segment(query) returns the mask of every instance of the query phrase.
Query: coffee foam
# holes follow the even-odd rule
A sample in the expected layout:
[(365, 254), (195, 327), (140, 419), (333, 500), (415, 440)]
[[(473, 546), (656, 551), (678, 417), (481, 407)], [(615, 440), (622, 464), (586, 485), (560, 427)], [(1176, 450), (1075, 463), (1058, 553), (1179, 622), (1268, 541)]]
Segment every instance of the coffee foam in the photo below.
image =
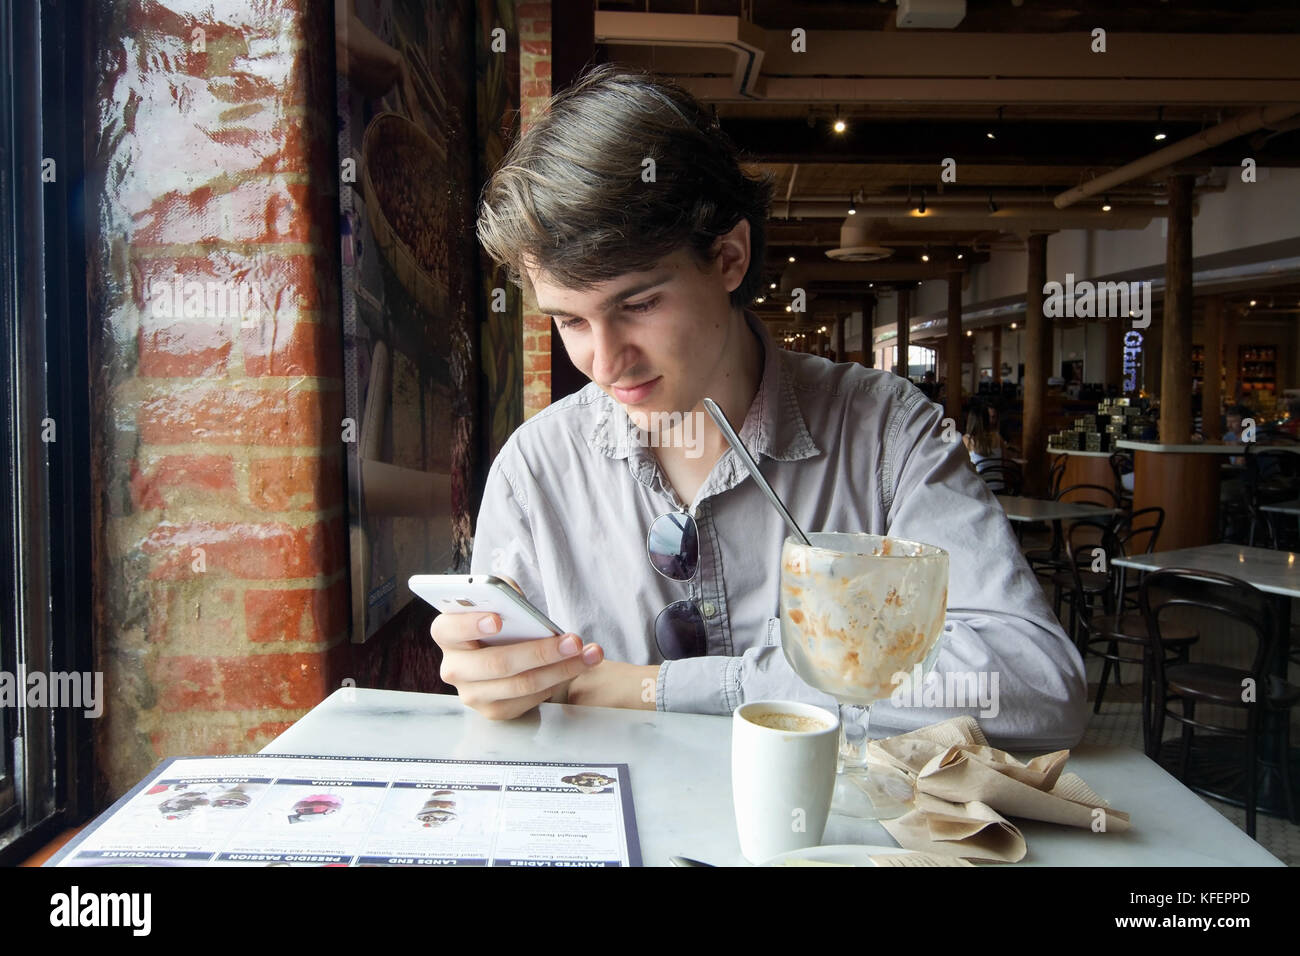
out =
[(831, 725), (819, 718), (787, 713), (773, 712), (765, 712), (746, 716), (749, 721), (763, 727), (786, 732), (811, 733), (827, 730)]

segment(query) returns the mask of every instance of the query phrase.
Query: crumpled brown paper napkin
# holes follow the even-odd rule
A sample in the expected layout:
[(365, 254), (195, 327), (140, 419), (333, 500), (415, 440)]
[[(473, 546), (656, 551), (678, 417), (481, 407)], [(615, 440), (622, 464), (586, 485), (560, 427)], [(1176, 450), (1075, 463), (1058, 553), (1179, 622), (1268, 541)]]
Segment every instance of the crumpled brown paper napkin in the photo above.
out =
[(1131, 825), (1129, 814), (1114, 810), (1076, 775), (1062, 772), (1070, 751), (1062, 750), (1035, 758), (1025, 764), (1000, 749), (990, 747), (975, 718), (967, 715), (894, 737), (868, 742), (867, 761), (897, 768), (909, 775), (917, 790), (915, 807), (902, 817), (880, 822), (903, 848), (936, 854), (1013, 863), (1023, 858), (1027, 850), (1023, 836), (1003, 815), (1114, 832), (1127, 831)]

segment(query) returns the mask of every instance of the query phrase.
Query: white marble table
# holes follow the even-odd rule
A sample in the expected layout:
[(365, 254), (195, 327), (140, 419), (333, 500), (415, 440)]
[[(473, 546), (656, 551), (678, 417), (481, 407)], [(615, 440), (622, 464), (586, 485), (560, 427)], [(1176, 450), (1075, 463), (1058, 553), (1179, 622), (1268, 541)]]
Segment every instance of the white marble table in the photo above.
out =
[[(262, 753), (628, 763), (643, 860), (646, 865), (667, 865), (670, 855), (683, 855), (718, 865), (747, 865), (739, 852), (730, 782), (731, 718), (725, 717), (547, 704), (515, 721), (493, 722), (466, 708), (455, 696), (344, 688), (334, 693), (264, 748)], [(1127, 833), (1103, 833), (1017, 820), (1030, 850), (1021, 865), (1154, 866), (1280, 865), (1279, 861), (1139, 751), (1123, 748), (1080, 747), (1071, 757), (1067, 769), (1078, 773), (1115, 808), (1130, 813), (1135, 827)], [(893, 846), (896, 842), (877, 824), (831, 816), (823, 842)]]
[(1245, 581), (1265, 592), (1284, 597), (1300, 597), (1300, 556), (1290, 552), (1225, 543), (1214, 544), (1113, 559), (1114, 566), (1146, 571), (1179, 567), (1225, 574)]
[(1117, 514), (1119, 509), (1106, 507), (1084, 502), (1064, 502), (1056, 500), (997, 495), (997, 500), (1001, 503), (1010, 521), (1029, 522), (1075, 520), (1083, 518), (1106, 516)]

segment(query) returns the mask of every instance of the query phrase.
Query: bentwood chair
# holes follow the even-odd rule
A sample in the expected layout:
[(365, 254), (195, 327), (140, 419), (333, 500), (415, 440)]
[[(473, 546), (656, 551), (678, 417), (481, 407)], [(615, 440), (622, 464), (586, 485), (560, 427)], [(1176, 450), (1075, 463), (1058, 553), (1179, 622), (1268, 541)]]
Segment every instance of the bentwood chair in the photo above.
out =
[[(1271, 740), (1288, 816), (1294, 822), (1296, 815), (1289, 761), (1290, 710), (1300, 699), (1300, 688), (1285, 681), (1275, 672), (1279, 635), (1273, 606), (1267, 595), (1245, 581), (1225, 575), (1199, 570), (1175, 568), (1149, 572), (1142, 582), (1139, 599), (1153, 642), (1152, 660), (1154, 691), (1151, 732), (1147, 752), (1154, 760), (1158, 755), (1166, 719), (1181, 725), (1182, 737), (1176, 776), (1193, 790), (1198, 788), (1187, 776), (1195, 732), (1244, 738), (1246, 832), (1255, 837), (1260, 743), (1266, 733)], [(1246, 669), (1211, 663), (1166, 663), (1166, 655), (1155, 650), (1165, 648), (1170, 621), (1163, 615), (1173, 608), (1191, 609), (1247, 627), (1255, 645), (1251, 668)], [(1210, 704), (1245, 713), (1245, 728), (1207, 722), (1196, 715), (1197, 704)]]

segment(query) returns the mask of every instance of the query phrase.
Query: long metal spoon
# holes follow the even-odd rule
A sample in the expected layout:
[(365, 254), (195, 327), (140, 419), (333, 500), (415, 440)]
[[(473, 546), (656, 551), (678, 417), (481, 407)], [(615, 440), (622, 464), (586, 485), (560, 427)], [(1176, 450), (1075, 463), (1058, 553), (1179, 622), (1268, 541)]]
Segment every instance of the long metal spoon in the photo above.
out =
[(758, 466), (716, 402), (709, 398), (704, 398), (703, 403), (710, 415), (753, 478), (804, 545), (811, 547), (811, 543), (759, 470)]

